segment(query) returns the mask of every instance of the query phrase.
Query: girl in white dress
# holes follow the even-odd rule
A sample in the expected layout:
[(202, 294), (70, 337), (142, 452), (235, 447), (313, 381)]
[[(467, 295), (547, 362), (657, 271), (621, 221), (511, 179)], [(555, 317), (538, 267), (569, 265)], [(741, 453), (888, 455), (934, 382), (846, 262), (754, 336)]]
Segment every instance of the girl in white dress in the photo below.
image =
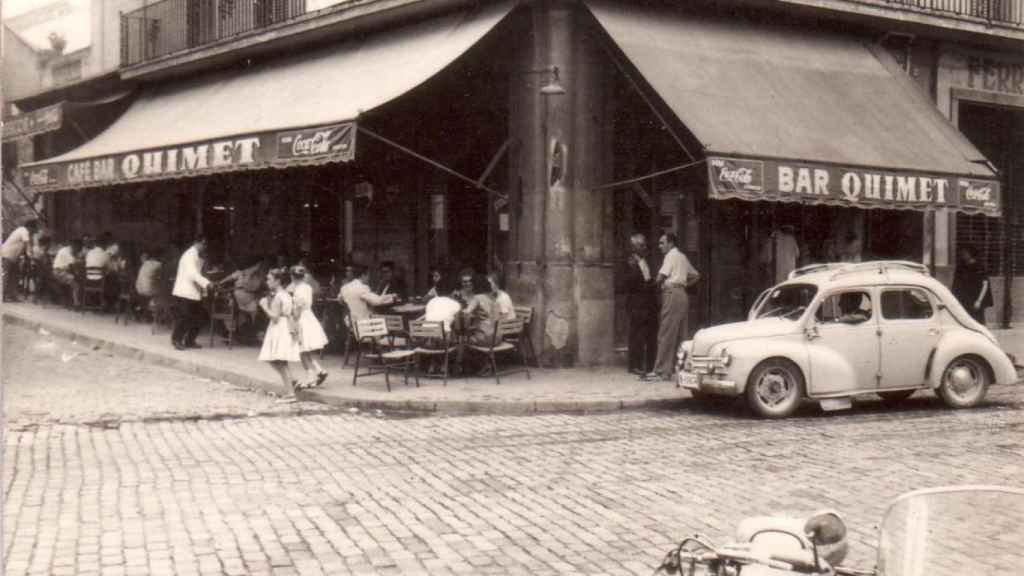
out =
[(259, 360), (269, 362), (280, 376), (283, 384), (286, 388), (298, 388), (298, 382), (293, 379), (289, 367), (289, 362), (295, 362), (300, 360), (299, 344), (292, 327), (292, 299), (285, 290), (284, 284), (288, 279), (287, 269), (271, 269), (267, 275), (267, 284), (273, 294), (272, 298), (264, 297), (260, 299), (259, 304), (270, 320), (259, 356)]
[(328, 375), (316, 359), (315, 353), (319, 353), (328, 343), (327, 337), (320, 323), (313, 313), (314, 291), (308, 280), (308, 272), (303, 266), (296, 266), (291, 269), (294, 291), (293, 299), (294, 305), (292, 314), (298, 325), (299, 333), (300, 355), (301, 361), (306, 371), (306, 381), (299, 387), (308, 387), (319, 386), (324, 382)]

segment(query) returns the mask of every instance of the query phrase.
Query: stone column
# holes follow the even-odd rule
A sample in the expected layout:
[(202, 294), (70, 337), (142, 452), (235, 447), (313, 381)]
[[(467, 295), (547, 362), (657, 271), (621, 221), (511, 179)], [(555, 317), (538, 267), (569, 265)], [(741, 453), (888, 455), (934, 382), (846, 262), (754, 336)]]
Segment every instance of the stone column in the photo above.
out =
[[(614, 300), (611, 231), (612, 208), (610, 191), (593, 191), (593, 187), (609, 179), (610, 132), (606, 136), (604, 113), (608, 64), (579, 4), (562, 0), (536, 1), (519, 24), (524, 28), (510, 75), (510, 129), (517, 141), (511, 164), (509, 189), (512, 193), (512, 252), (507, 276), (514, 300), (534, 306), (535, 314), (533, 338), (543, 365), (551, 366), (606, 364), (612, 359), (614, 340)], [(566, 94), (542, 95), (540, 88), (554, 79), (545, 69), (556, 66)]]

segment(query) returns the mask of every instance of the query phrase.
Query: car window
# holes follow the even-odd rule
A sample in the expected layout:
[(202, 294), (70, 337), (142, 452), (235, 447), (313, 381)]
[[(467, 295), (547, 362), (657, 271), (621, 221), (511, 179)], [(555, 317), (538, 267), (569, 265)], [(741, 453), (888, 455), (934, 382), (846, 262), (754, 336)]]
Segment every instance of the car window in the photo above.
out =
[(872, 316), (872, 305), (870, 293), (860, 290), (851, 290), (833, 294), (823, 300), (816, 313), (816, 318), (819, 323), (829, 323), (858, 324), (870, 320)]
[(934, 311), (926, 292), (920, 289), (912, 288), (885, 290), (881, 296), (881, 304), (883, 318), (896, 320), (919, 319), (926, 319), (932, 317)]
[(808, 284), (787, 284), (770, 289), (759, 298), (756, 309), (755, 318), (782, 318), (790, 320), (799, 319), (815, 297), (817, 290), (816, 286)]

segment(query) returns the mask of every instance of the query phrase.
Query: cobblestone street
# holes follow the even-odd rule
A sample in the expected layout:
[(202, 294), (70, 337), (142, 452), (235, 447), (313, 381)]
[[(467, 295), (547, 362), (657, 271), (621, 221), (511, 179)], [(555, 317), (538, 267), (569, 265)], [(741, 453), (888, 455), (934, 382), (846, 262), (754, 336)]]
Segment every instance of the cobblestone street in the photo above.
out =
[(871, 565), (877, 526), (888, 500), (911, 489), (961, 483), (1020, 484), (1024, 446), (1024, 391), (1020, 388), (994, 389), (985, 408), (951, 412), (924, 393), (894, 411), (867, 402), (851, 412), (820, 416), (816, 411), (782, 422), (753, 421), (739, 410), (710, 411), (691, 403), (677, 412), (630, 412), (607, 415), (490, 416), (409, 418), (331, 411), (302, 403), (281, 405), (274, 398), (87, 349), (9, 326), (4, 333), (5, 407), (9, 416), (4, 455), (4, 540), (5, 574), (649, 574), (667, 549), (681, 537), (700, 531), (721, 542), (729, 538), (741, 517), (776, 512), (799, 514), (830, 506), (843, 512), (851, 531), (850, 564)]

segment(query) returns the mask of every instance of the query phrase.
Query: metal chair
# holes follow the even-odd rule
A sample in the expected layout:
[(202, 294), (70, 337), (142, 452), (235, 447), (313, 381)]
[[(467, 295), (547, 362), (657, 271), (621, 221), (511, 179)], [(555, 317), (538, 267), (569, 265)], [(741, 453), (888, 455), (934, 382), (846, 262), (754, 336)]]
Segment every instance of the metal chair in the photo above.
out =
[[(388, 333), (388, 328), (385, 319), (380, 317), (374, 317), (355, 321), (354, 327), (356, 344), (356, 358), (352, 384), (355, 386), (359, 377), (364, 377), (384, 373), (387, 391), (391, 392), (390, 381), (390, 372), (402, 368), (404, 372), (404, 382), (408, 385), (409, 370), (415, 367), (415, 351), (403, 349), (382, 350), (380, 346), (382, 340), (386, 340)], [(368, 366), (366, 371), (360, 375), (361, 361), (364, 357), (377, 363), (377, 366)], [(364, 353), (362, 348), (367, 345), (371, 348), (369, 353)], [(416, 373), (416, 386), (419, 387), (419, 379)]]
[(409, 348), (409, 335), (406, 329), (403, 316), (394, 314), (378, 314), (371, 317), (384, 319), (388, 330), (388, 334), (380, 343), (392, 349)]
[(417, 362), (423, 358), (434, 358), (440, 356), (444, 357), (443, 376), (443, 385), (446, 386), (449, 373), (450, 356), (459, 349), (451, 342), (450, 333), (446, 331), (443, 322), (430, 322), (423, 320), (415, 320), (410, 323), (409, 335), (415, 346), (414, 351), (416, 355)]
[[(105, 269), (101, 267), (86, 267), (81, 280), (81, 293), (79, 310), (83, 313), (87, 310), (104, 311), (106, 304), (105, 279)], [(90, 296), (94, 297), (95, 304), (90, 304)]]
[(210, 337), (210, 345), (212, 349), (216, 338), (216, 323), (221, 322), (227, 334), (223, 338), (230, 350), (233, 346), (234, 337), (239, 325), (239, 314), (232, 290), (212, 290), (209, 297)]
[[(470, 344), (466, 344), (466, 351), (478, 353), (487, 356), (497, 384), (500, 384), (500, 376), (521, 372), (525, 372), (528, 380), (531, 376), (521, 349), (518, 345), (506, 340), (512, 340), (522, 337), (524, 322), (518, 318), (514, 320), (502, 320), (495, 323), (493, 334), (488, 345), (484, 346)], [(497, 368), (496, 354), (517, 351), (522, 361), (522, 368), (515, 368), (499, 372)]]
[(128, 320), (130, 315), (134, 314), (134, 307), (136, 300), (136, 295), (134, 291), (134, 287), (128, 274), (119, 274), (116, 279), (118, 286), (118, 291), (115, 304), (115, 311), (114, 320), (116, 324), (123, 318), (126, 327), (128, 324)]
[(521, 347), (521, 351), (526, 362), (531, 366), (538, 366), (530, 334), (534, 312), (532, 307), (518, 306), (514, 308), (517, 318), (523, 321), (524, 325), (522, 334), (513, 338), (507, 338), (506, 340)]

